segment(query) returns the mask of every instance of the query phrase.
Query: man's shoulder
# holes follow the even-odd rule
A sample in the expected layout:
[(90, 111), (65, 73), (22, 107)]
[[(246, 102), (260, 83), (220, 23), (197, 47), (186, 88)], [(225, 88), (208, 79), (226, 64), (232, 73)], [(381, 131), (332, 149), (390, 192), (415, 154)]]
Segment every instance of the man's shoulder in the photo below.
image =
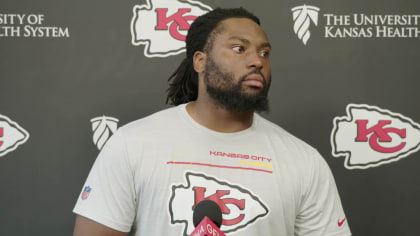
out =
[(179, 124), (180, 116), (179, 111), (180, 107), (171, 107), (154, 113), (139, 119), (130, 122), (120, 127), (119, 131), (126, 134), (134, 133), (139, 134), (140, 131), (142, 133), (147, 132), (151, 132), (159, 130), (163, 130), (168, 127), (172, 127), (178, 122)]

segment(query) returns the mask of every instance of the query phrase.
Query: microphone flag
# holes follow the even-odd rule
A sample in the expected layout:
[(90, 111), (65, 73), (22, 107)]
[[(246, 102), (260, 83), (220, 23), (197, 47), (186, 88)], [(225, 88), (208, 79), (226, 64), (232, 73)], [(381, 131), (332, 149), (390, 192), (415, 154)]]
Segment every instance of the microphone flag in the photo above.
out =
[(225, 236), (225, 234), (217, 227), (215, 223), (206, 216), (205, 216), (202, 221), (198, 224), (194, 230), (190, 235), (191, 236)]

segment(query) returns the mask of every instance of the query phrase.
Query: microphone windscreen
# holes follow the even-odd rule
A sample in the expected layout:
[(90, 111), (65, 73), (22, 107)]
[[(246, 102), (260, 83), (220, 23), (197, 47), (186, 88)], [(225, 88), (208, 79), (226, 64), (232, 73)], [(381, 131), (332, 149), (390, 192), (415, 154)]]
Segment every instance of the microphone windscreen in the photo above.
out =
[(219, 206), (216, 202), (209, 200), (204, 200), (200, 202), (199, 202), (194, 209), (193, 216), (193, 223), (195, 228), (202, 220), (206, 215), (210, 220), (212, 220), (215, 225), (220, 228), (220, 227), (222, 223), (222, 212)]

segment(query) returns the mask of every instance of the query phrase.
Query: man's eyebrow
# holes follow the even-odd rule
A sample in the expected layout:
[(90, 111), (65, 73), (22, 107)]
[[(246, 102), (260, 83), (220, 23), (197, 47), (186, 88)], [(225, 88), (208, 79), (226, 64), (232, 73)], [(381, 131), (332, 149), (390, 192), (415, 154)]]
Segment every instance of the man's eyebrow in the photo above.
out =
[[(228, 39), (231, 40), (238, 40), (246, 44), (250, 44), (250, 41), (248, 39), (238, 36), (232, 36)], [(267, 47), (271, 49), (271, 44), (269, 42), (266, 42), (262, 43), (260, 46), (259, 44), (259, 48), (262, 48)]]
[(260, 46), (260, 48), (264, 48), (267, 47), (271, 49), (272, 48), (270, 43), (268, 42), (264, 42), (266, 43), (262, 43)]
[(238, 40), (244, 43), (249, 44), (250, 44), (250, 41), (249, 40), (239, 36), (232, 36), (228, 39), (231, 40)]

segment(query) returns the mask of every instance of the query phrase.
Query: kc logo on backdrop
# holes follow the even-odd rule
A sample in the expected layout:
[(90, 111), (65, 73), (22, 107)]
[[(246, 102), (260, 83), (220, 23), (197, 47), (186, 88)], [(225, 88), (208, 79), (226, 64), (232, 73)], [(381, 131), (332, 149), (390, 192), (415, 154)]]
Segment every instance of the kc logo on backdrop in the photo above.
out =
[(185, 172), (186, 185), (172, 185), (171, 191), (172, 191), (169, 203), (169, 213), (172, 224), (184, 224), (184, 235), (187, 236), (195, 229), (192, 221), (193, 217), (193, 209), (198, 203), (204, 200), (211, 200), (217, 203), (222, 210), (223, 218), (221, 229), (226, 234), (232, 232), (248, 227), (252, 223), (265, 217), (269, 212), (269, 210), (259, 197), (250, 191), (240, 186), (229, 183), (201, 173)]
[(28, 140), (29, 136), (29, 133), (17, 123), (11, 120), (7, 117), (2, 115), (0, 115), (0, 157), (5, 155), (10, 152), (15, 150), (18, 146), (24, 143)]
[(144, 53), (145, 57), (166, 57), (179, 54), (185, 51), (185, 43), (186, 35), (191, 23), (199, 16), (207, 12), (212, 10), (212, 8), (198, 1), (186, 0), (146, 0), (146, 5), (136, 5), (133, 9), (133, 17), (131, 23), (132, 44), (136, 46), (145, 44)]
[(102, 117), (98, 117), (91, 119), (93, 134), (93, 141), (99, 150), (101, 150), (107, 141), (117, 129), (119, 120), (113, 117), (101, 116)]
[(331, 135), (332, 155), (335, 157), (345, 156), (345, 167), (348, 169), (365, 169), (382, 165), (383, 164), (394, 162), (406, 157), (420, 149), (420, 125), (416, 123), (409, 118), (397, 113), (374, 106), (367, 105), (349, 104), (347, 107), (347, 116), (334, 118), (334, 127)]

